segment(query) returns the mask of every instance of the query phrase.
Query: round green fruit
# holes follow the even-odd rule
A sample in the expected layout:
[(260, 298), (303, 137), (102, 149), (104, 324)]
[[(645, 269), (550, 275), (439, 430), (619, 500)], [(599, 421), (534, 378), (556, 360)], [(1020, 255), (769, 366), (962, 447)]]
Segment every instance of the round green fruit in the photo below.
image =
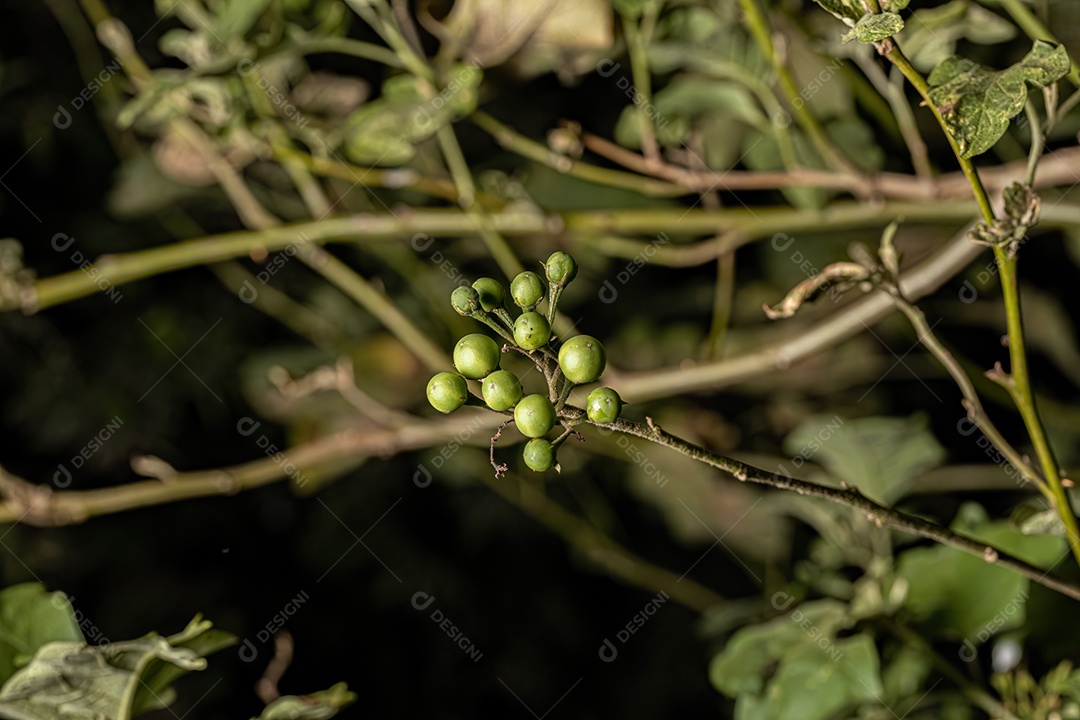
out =
[(474, 379), (480, 379), (486, 377), (498, 368), (501, 353), (497, 344), (489, 336), (478, 333), (474, 333), (465, 336), (460, 339), (455, 347), (453, 354), (453, 362), (458, 371), (467, 378)]
[(580, 335), (571, 338), (565, 342), (559, 352), (558, 360), (563, 373), (567, 378), (576, 384), (583, 384), (593, 382), (601, 376), (606, 366), (606, 353), (602, 345), (596, 338), (586, 335)]
[(484, 277), (477, 280), (472, 284), (472, 288), (478, 293), (480, 303), (484, 311), (490, 311), (497, 307), (502, 306), (505, 296), (505, 290), (503, 285), (493, 278)]
[(485, 402), (491, 409), (500, 412), (505, 411), (517, 404), (523, 394), (522, 386), (518, 378), (511, 372), (504, 370), (497, 370), (489, 375), (483, 380), (482, 395)]
[(535, 312), (527, 312), (520, 315), (516, 320), (514, 326), (514, 338), (518, 346), (530, 352), (538, 349), (547, 344), (551, 336), (551, 329), (547, 320), (542, 314)]
[(457, 288), (452, 292), (451, 299), (451, 303), (454, 308), (459, 314), (467, 316), (474, 314), (481, 309), (480, 299), (477, 291), (470, 287), (462, 286)]
[(514, 413), (515, 422), (520, 432), (527, 437), (538, 438), (547, 434), (555, 426), (556, 418), (554, 407), (548, 397), (538, 394), (533, 394), (524, 397), (517, 403)]
[(547, 278), (551, 283), (564, 286), (573, 280), (576, 276), (578, 268), (577, 264), (573, 257), (567, 253), (559, 251), (552, 254), (549, 258), (545, 266)]
[(529, 271), (525, 271), (516, 275), (511, 284), (511, 295), (515, 303), (522, 308), (531, 308), (536, 306), (544, 296), (545, 284), (537, 274)]
[(534, 438), (525, 445), (523, 451), (523, 457), (526, 464), (529, 468), (537, 472), (544, 472), (552, 468), (555, 463), (555, 449), (552, 443), (545, 439), (541, 438)]
[(433, 376), (428, 383), (426, 392), (429, 403), (437, 410), (443, 413), (450, 413), (461, 407), (466, 401), (468, 397), (468, 390), (466, 380), (460, 374), (449, 372), (440, 372)]
[(615, 421), (620, 415), (623, 403), (617, 392), (609, 387), (603, 387), (595, 389), (589, 393), (586, 404), (587, 414), (590, 420), (597, 423), (610, 423)]

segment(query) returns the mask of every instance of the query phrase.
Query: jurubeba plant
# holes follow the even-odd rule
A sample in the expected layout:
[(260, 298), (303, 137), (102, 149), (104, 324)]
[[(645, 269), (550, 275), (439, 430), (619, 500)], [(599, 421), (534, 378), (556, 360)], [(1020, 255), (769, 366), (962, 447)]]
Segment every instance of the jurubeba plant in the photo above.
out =
[[(508, 415), (522, 435), (531, 438), (522, 451), (526, 466), (535, 471), (559, 470), (556, 456), (558, 448), (581, 422), (610, 423), (619, 417), (623, 401), (612, 388), (597, 388), (590, 394), (587, 411), (566, 403), (574, 387), (598, 381), (606, 366), (606, 353), (599, 339), (588, 335), (577, 335), (564, 340), (553, 335), (551, 326), (562, 291), (577, 275), (577, 262), (566, 252), (555, 252), (543, 263), (547, 284), (536, 272), (524, 271), (512, 280), (509, 294), (522, 312), (513, 319), (504, 306), (505, 287), (493, 278), (480, 278), (470, 287), (458, 287), (451, 295), (451, 305), (461, 314), (483, 322), (507, 342), (500, 348), (492, 337), (478, 332), (465, 335), (455, 345), (453, 360), (458, 373), (440, 372), (431, 378), (427, 392), (429, 402), (440, 412), (449, 413), (466, 404), (482, 404), (491, 410)], [(510, 371), (498, 369), (500, 352), (515, 351), (531, 359), (546, 381), (546, 393), (524, 394), (521, 380)], [(465, 379), (482, 379), (480, 398), (471, 395)], [(563, 431), (552, 441), (545, 437), (559, 425)], [(546, 314), (537, 311), (538, 305), (547, 298)], [(500, 475), (505, 466), (496, 465), (496, 473)]]

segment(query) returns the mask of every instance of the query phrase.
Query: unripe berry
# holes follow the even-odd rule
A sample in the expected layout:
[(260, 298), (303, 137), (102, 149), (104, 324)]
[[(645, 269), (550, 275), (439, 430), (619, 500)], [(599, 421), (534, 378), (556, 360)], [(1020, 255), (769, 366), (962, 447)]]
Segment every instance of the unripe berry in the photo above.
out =
[(610, 423), (615, 421), (620, 415), (623, 403), (620, 397), (616, 391), (607, 387), (593, 389), (588, 395), (586, 405), (587, 414), (590, 420), (597, 423)]
[(505, 290), (503, 285), (493, 278), (484, 277), (477, 280), (472, 284), (473, 289), (478, 293), (480, 304), (485, 311), (490, 311), (502, 305), (505, 297)]
[(571, 338), (565, 342), (559, 352), (558, 360), (563, 373), (570, 381), (576, 384), (583, 384), (593, 382), (601, 376), (606, 366), (606, 353), (602, 345), (596, 338), (586, 335), (580, 335)]
[(571, 282), (576, 276), (578, 268), (577, 264), (573, 257), (567, 253), (559, 251), (554, 253), (549, 257), (545, 266), (547, 278), (551, 283), (564, 286)]
[(535, 312), (526, 312), (518, 317), (514, 325), (514, 338), (518, 346), (530, 352), (538, 349), (547, 344), (551, 336), (551, 329), (547, 320), (542, 314)]
[(454, 365), (461, 374), (470, 379), (480, 379), (486, 377), (498, 368), (501, 355), (498, 345), (489, 336), (478, 333), (474, 333), (462, 337), (456, 345), (453, 354)]
[(482, 395), (485, 402), (491, 409), (500, 412), (505, 411), (517, 404), (523, 393), (522, 386), (518, 378), (511, 372), (504, 370), (497, 370), (489, 375), (483, 380)]
[(517, 403), (514, 413), (515, 422), (520, 432), (527, 437), (538, 438), (547, 434), (555, 426), (556, 418), (554, 407), (548, 397), (538, 394), (533, 394), (524, 397)]
[(545, 285), (538, 274), (528, 271), (517, 274), (511, 284), (511, 294), (515, 303), (522, 308), (531, 308), (536, 306), (544, 296)]
[(426, 392), (429, 403), (437, 410), (443, 413), (450, 413), (461, 407), (466, 401), (468, 397), (468, 390), (465, 378), (456, 373), (448, 372), (440, 372), (433, 376), (428, 383)]
[(452, 292), (451, 299), (451, 304), (458, 313), (462, 315), (468, 316), (478, 312), (481, 308), (480, 300), (477, 291), (470, 287), (462, 286), (457, 288)]
[(551, 442), (543, 438), (534, 438), (525, 444), (523, 451), (523, 457), (526, 464), (529, 468), (537, 472), (543, 472), (549, 470), (555, 464), (555, 449)]

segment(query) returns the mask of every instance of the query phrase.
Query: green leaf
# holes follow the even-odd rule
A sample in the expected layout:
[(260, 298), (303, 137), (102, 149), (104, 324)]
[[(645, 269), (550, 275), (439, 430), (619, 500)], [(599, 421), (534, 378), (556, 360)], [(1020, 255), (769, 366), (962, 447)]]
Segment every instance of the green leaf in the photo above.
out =
[(877, 650), (872, 638), (865, 634), (847, 639), (836, 641), (823, 657), (825, 650), (813, 644), (804, 644), (785, 657), (764, 696), (745, 695), (738, 697), (735, 714), (736, 720), (821, 720), (834, 717), (843, 710), (852, 708), (863, 703), (879, 703), (883, 691), (880, 676), (880, 663)]
[[(980, 642), (996, 632), (1020, 626), (1024, 619), (1029, 580), (1021, 575), (950, 547), (936, 546), (908, 550), (900, 556), (896, 572), (909, 583), (909, 592), (905, 604), (918, 620), (950, 638)], [(1049, 536), (1026, 536), (1005, 521), (990, 522), (981, 507), (972, 503), (962, 507), (951, 529), (1003, 550), (1039, 567), (1048, 567), (1059, 560), (1067, 550), (1064, 538)]]
[(205, 661), (190, 650), (173, 648), (164, 638), (151, 635), (139, 640), (102, 646), (87, 646), (81, 643), (63, 642), (49, 643), (41, 648), (28, 666), (17, 672), (0, 690), (0, 718), (11, 720), (107, 719), (126, 720), (132, 716), (134, 698), (140, 685), (139, 677), (152, 660), (159, 659), (189, 670), (205, 669)]
[(1065, 48), (1042, 41), (1036, 41), (1031, 51), (1018, 63), (1002, 71), (994, 71), (968, 60), (952, 57), (940, 64), (928, 78), (931, 89), (929, 96), (942, 115), (949, 130), (956, 140), (964, 157), (969, 158), (989, 150), (1007, 130), (1010, 119), (1022, 110), (1027, 98), (1027, 86), (1046, 87), (1067, 74), (1070, 68), (1070, 60)]
[(878, 42), (894, 35), (904, 28), (904, 22), (899, 15), (889, 12), (866, 15), (859, 19), (852, 31), (844, 35), (844, 40), (856, 39), (861, 42), (866, 43)]
[(397, 76), (384, 83), (382, 97), (359, 108), (346, 119), (344, 145), (346, 153), (353, 161), (364, 164), (399, 165), (409, 161), (415, 153), (414, 144), (429, 138), (441, 128), (475, 110), (478, 99), (477, 89), (482, 79), (482, 72), (478, 67), (459, 64), (453, 68), (442, 91), (432, 98), (426, 98), (421, 94), (417, 79), (411, 76)]
[[(848, 623), (846, 606), (837, 600), (825, 599), (801, 604), (790, 613), (761, 624), (742, 629), (735, 633), (721, 652), (712, 659), (709, 669), (710, 681), (719, 691), (729, 696), (759, 695), (763, 692), (767, 671), (775, 662), (789, 656), (793, 649), (806, 644), (816, 651), (818, 664), (824, 659), (824, 650), (815, 643), (816, 638), (831, 637)], [(802, 626), (803, 622), (815, 632), (814, 638)]]
[(859, 488), (862, 493), (880, 503), (889, 505), (904, 495), (914, 477), (940, 463), (945, 458), (945, 451), (928, 429), (926, 419), (920, 416), (905, 418), (876, 417), (845, 420), (839, 417), (813, 416), (808, 418), (785, 438), (783, 450), (793, 457), (791, 464), (798, 466), (800, 458), (810, 459), (822, 465), (834, 479)]
[(880, 5), (881, 9), (885, 12), (890, 12), (895, 13), (907, 7), (910, 1), (911, 0), (881, 0)]
[(266, 707), (261, 715), (251, 720), (322, 720), (337, 715), (338, 711), (356, 701), (356, 695), (348, 690), (346, 683), (338, 683), (327, 690), (304, 696), (285, 696), (276, 700)]
[(60, 592), (48, 593), (40, 583), (24, 583), (0, 590), (0, 684), (4, 683), (21, 667), (27, 664), (40, 647), (51, 642), (63, 641), (81, 643), (85, 639), (75, 619), (73, 610), (66, 596)]
[(814, 0), (820, 6), (850, 26), (854, 26), (863, 16), (867, 14), (861, 0)]
[(207, 667), (202, 653), (233, 642), (232, 636), (211, 630), (211, 624), (197, 617), (182, 633), (166, 638), (151, 634), (137, 640), (90, 647), (83, 642), (52, 642), (42, 646), (28, 665), (17, 672), (0, 689), (0, 718), (10, 720), (127, 720), (139, 712), (167, 707), (176, 695), (169, 684), (179, 675)]

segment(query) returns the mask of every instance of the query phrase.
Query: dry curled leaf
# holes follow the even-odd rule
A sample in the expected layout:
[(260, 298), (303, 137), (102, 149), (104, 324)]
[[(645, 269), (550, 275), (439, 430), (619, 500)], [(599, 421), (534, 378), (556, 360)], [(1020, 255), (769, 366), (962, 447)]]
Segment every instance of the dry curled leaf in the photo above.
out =
[(872, 272), (862, 265), (852, 262), (840, 262), (829, 265), (818, 274), (796, 285), (779, 304), (772, 307), (765, 304), (762, 309), (771, 320), (792, 317), (804, 303), (814, 299), (832, 285), (844, 286), (869, 280)]

